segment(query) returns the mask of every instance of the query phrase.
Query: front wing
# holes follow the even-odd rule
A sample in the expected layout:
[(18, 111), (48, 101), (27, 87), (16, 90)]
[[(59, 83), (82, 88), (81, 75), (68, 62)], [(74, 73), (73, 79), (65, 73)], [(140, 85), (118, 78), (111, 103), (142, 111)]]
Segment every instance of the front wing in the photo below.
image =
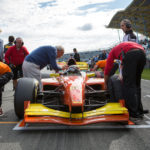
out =
[(26, 124), (31, 123), (46, 123), (59, 124), (76, 126), (85, 125), (96, 123), (105, 122), (124, 122), (131, 125), (132, 124), (133, 124), (129, 119), (129, 115), (128, 111), (124, 106), (124, 100), (121, 100), (117, 103), (108, 103), (104, 106), (93, 110), (81, 113), (73, 113), (56, 110), (54, 109), (48, 108), (41, 104), (30, 104), (30, 101), (25, 101), (25, 112), (23, 121), (20, 123), (19, 127), (24, 127)]

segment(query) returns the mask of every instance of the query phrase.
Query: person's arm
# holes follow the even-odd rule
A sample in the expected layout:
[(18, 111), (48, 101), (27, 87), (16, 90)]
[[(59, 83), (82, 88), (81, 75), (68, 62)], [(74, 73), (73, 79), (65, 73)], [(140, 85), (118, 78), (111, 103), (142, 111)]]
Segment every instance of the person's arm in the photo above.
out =
[(109, 76), (104, 74), (104, 86), (106, 90), (107, 88), (107, 87)]
[(93, 69), (90, 70), (92, 71), (96, 71), (98, 69), (98, 65), (95, 64)]
[(25, 56), (29, 55), (29, 52), (26, 47), (23, 47), (24, 52)]
[(48, 54), (49, 64), (51, 65), (52, 69), (56, 70), (54, 71), (63, 70), (64, 68), (63, 66), (62, 68), (57, 64), (56, 59), (57, 55), (57, 51), (54, 50), (56, 49), (51, 48), (51, 51), (48, 50), (47, 56)]
[(109, 75), (111, 70), (112, 70), (114, 62), (114, 58), (115, 60), (114, 55), (112, 51), (109, 53), (109, 55), (106, 62), (105, 70), (104, 71), (105, 75)]
[(111, 70), (109, 74), (109, 77), (115, 74), (115, 73), (119, 67), (119, 64), (116, 62), (113, 63), (113, 68)]
[(55, 71), (62, 70), (62, 68), (57, 64), (56, 59), (56, 55), (54, 51), (54, 53), (52, 52), (50, 53), (48, 53), (49, 63), (51, 65), (52, 69), (57, 70)]
[(62, 68), (57, 64), (56, 59), (53, 59), (50, 64), (51, 64), (52, 68), (57, 71), (60, 70), (62, 70)]
[(4, 53), (6, 53), (7, 49), (8, 49), (6, 44), (5, 46), (4, 44)]
[(113, 67), (114, 60), (114, 56), (113, 51), (111, 51), (108, 56), (107, 63), (106, 61), (106, 66), (104, 72), (104, 82), (105, 80), (104, 85), (105, 89), (107, 89), (107, 85), (109, 77), (109, 75)]

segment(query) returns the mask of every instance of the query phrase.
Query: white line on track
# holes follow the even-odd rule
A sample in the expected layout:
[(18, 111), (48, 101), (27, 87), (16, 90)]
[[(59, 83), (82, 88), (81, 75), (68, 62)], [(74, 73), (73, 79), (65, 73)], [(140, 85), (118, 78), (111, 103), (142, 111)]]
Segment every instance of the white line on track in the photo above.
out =
[(149, 82), (150, 82), (150, 80), (141, 79), (144, 81)]
[(149, 120), (150, 120), (150, 116), (149, 118), (147, 115), (144, 115), (145, 118)]
[(150, 99), (150, 95), (146, 95), (143, 97), (149, 97)]

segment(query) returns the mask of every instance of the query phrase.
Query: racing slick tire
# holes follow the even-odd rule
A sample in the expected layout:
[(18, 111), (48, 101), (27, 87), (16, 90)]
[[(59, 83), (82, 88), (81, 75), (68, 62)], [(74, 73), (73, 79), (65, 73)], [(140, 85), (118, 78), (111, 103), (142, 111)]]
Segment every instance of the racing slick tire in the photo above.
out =
[(108, 89), (110, 96), (110, 102), (117, 102), (121, 99), (123, 99), (122, 86), (121, 80), (119, 78), (118, 80), (118, 75), (114, 75), (110, 77), (108, 81)]
[(30, 78), (20, 78), (18, 81), (17, 86), (15, 90), (14, 101), (14, 106), (15, 112), (18, 118), (20, 119), (24, 117), (24, 101), (28, 101), (27, 100), (31, 102), (32, 103), (36, 101), (37, 94), (38, 88), (38, 81), (36, 79)]

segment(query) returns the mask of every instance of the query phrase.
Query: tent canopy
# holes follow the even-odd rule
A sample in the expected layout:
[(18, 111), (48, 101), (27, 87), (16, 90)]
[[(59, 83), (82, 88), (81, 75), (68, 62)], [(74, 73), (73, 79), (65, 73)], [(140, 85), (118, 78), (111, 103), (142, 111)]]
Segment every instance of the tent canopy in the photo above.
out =
[(109, 24), (107, 27), (110, 28), (120, 29), (120, 24), (121, 20), (125, 19), (129, 19), (132, 23), (132, 29), (137, 32), (142, 34), (148, 37), (150, 37), (150, 0), (133, 0), (131, 4), (124, 10), (123, 11), (119, 11), (114, 15)]

